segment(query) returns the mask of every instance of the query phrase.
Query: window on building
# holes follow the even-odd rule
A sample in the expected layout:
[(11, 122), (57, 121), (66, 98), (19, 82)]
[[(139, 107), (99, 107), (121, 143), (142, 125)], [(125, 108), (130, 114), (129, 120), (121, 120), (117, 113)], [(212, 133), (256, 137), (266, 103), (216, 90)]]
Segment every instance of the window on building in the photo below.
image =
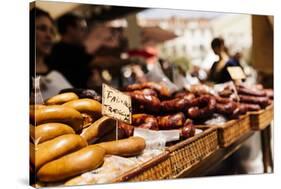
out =
[(183, 45), (182, 48), (182, 52), (185, 53), (186, 53), (187, 49), (186, 45)]
[(173, 46), (172, 50), (173, 48), (173, 56), (177, 56), (177, 50), (176, 46)]

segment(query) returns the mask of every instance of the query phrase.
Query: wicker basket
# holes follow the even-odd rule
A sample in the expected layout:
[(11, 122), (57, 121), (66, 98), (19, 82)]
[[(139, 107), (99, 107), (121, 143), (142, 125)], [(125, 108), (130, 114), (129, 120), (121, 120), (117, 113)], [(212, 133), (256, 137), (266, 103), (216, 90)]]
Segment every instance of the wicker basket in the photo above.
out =
[(112, 182), (116, 182), (131, 181), (133, 182), (140, 181), (159, 180), (168, 179), (171, 177), (172, 173), (172, 169), (170, 161), (168, 158), (170, 154), (166, 151), (164, 152), (138, 167), (133, 168), (119, 177)]
[(240, 116), (239, 119), (229, 121), (222, 125), (219, 125), (218, 128), (219, 143), (220, 147), (227, 147), (232, 144), (245, 134), (250, 131), (250, 119), (249, 114), (245, 114), (247, 115)]
[(167, 149), (170, 153), (169, 159), (171, 163), (172, 167), (172, 178), (176, 178), (191, 167), (199, 162), (203, 159), (207, 157), (211, 154), (216, 150), (218, 149), (218, 140), (217, 129), (216, 127), (212, 127), (206, 129), (201, 133), (191, 138), (178, 143), (172, 146), (167, 148)]
[(262, 130), (266, 128), (266, 127), (270, 125), (270, 123), (273, 119), (274, 113), (273, 109), (273, 104), (269, 106), (266, 109), (255, 112), (251, 112), (250, 115), (250, 121), (251, 129), (254, 130)]

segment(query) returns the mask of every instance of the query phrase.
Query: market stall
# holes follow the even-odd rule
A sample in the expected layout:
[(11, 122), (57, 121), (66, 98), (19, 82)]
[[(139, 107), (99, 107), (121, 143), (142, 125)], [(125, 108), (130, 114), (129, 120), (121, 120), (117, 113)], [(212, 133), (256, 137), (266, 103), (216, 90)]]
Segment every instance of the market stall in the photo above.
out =
[[(174, 77), (170, 78), (166, 76), (163, 70), (163, 64), (157, 54), (153, 52), (155, 43), (160, 43), (178, 37), (174, 33), (155, 27), (145, 27), (138, 31), (128, 30), (132, 35), (135, 31), (141, 33), (138, 40), (133, 43), (140, 48), (130, 48), (118, 55), (114, 61), (96, 62), (92, 63), (92, 67), (104, 69), (112, 67), (115, 72), (121, 73), (116, 80), (127, 80), (115, 85), (105, 81), (95, 90), (91, 88), (65, 88), (57, 94), (45, 99), (36, 97), (41, 95), (40, 86), (40, 78), (36, 78), (37, 83), (33, 86), (35, 99), (30, 106), (30, 166), (31, 184), (36, 187), (47, 186), (67, 186), (91, 184), (113, 183), (129, 181), (143, 181), (193, 177), (206, 175), (238, 150), (244, 143), (256, 133), (262, 133), (262, 148), (264, 172), (270, 172), (273, 168), (270, 140), (270, 126), (273, 120), (274, 98), (273, 90), (258, 83), (250, 85), (242, 81), (246, 79), (241, 68), (229, 71), (232, 80), (219, 84), (199, 82), (195, 84), (188, 82), (186, 78), (176, 82), (174, 76), (180, 77), (178, 72), (172, 72)], [(79, 12), (88, 12), (94, 18), (102, 21), (126, 15), (133, 12), (143, 10), (118, 7), (82, 6), (75, 9)], [(138, 43), (154, 41), (153, 48), (140, 47)], [(101, 53), (106, 57), (109, 51), (103, 49)], [(95, 17), (93, 16), (96, 9), (100, 9)], [(134, 16), (127, 20), (137, 20)], [(102, 74), (112, 78), (107, 72)], [(111, 9), (113, 14), (108, 14)]]

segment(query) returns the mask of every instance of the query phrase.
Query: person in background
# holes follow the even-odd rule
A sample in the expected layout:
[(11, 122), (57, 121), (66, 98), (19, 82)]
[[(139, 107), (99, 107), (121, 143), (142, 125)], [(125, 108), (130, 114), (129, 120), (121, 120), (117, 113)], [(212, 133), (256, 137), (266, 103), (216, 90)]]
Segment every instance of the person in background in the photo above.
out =
[[(261, 149), (260, 144), (260, 138), (259, 133), (255, 133), (252, 137), (245, 141), (237, 151), (225, 160), (217, 167), (213, 170), (206, 176), (230, 175), (237, 174), (262, 173)], [(209, 79), (213, 82), (217, 83), (221, 83), (226, 82), (232, 80), (227, 70), (227, 67), (232, 66), (240, 66), (244, 70), (240, 63), (242, 56), (240, 52), (236, 53), (233, 57), (230, 56), (227, 49), (224, 44), (224, 40), (221, 38), (215, 38), (211, 44), (213, 50), (215, 54), (219, 56), (219, 60), (213, 64), (209, 74)]]
[(51, 52), (52, 47), (54, 38), (54, 29), (53, 20), (49, 14), (49, 13), (43, 10), (37, 8), (33, 8), (30, 12), (30, 67), (30, 72), (31, 76), (40, 75), (45, 75), (49, 72), (49, 68), (46, 63), (46, 56), (50, 54)]
[(227, 68), (227, 67), (234, 66), (240, 66), (241, 68), (239, 61), (229, 56), (227, 48), (225, 47), (224, 40), (221, 38), (216, 38), (211, 42), (211, 46), (214, 52), (219, 58), (220, 59), (213, 64), (209, 73), (209, 80), (216, 83), (223, 83), (231, 80), (230, 74), (228, 73)]
[(123, 32), (122, 28), (113, 28), (105, 22), (105, 23), (92, 22), (89, 28), (89, 32), (84, 43), (86, 48), (89, 53), (93, 54), (95, 58), (91, 61), (90, 65), (92, 72), (91, 77), (88, 82), (88, 86), (98, 92), (101, 92), (102, 87), (102, 83), (108, 84), (116, 88), (118, 88), (120, 84), (120, 79), (119, 72), (120, 68), (123, 64), (123, 62), (120, 58), (122, 52), (125, 47), (123, 47), (127, 44), (122, 41), (123, 37)]
[(30, 71), (30, 77), (29, 81), (30, 87), (30, 97), (31, 97), (30, 101), (32, 104), (35, 100), (34, 94), (36, 96), (35, 89), (35, 77), (41, 76), (40, 82), (40, 86), (43, 90), (45, 87), (44, 76), (48, 74), (50, 70), (46, 63), (46, 56), (50, 54), (53, 43), (54, 37), (54, 22), (49, 13), (43, 10), (36, 8), (32, 8), (30, 12), (30, 67), (29, 65)]
[(52, 49), (55, 36), (54, 22), (49, 13), (43, 10), (37, 8), (33, 8), (30, 12), (30, 103), (43, 103), (44, 99), (46, 99), (58, 93), (60, 89), (67, 87), (72, 87), (69, 83), (63, 76), (60, 72), (49, 67), (47, 63), (47, 56), (50, 55)]
[(83, 43), (86, 36), (87, 24), (85, 20), (77, 15), (71, 13), (67, 13), (59, 18), (57, 21), (58, 31), (61, 36), (61, 41), (55, 44), (51, 54), (48, 59), (48, 65), (53, 69), (55, 69), (61, 72), (71, 84), (73, 87), (80, 88), (87, 88), (87, 82), (91, 74), (91, 72), (89, 68), (89, 64), (93, 57), (93, 56), (87, 53)]

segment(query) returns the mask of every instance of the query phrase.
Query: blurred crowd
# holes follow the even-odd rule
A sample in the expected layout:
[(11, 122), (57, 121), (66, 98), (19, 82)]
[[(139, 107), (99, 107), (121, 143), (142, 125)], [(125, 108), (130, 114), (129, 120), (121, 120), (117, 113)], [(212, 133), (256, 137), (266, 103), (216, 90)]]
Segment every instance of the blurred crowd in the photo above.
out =
[[(125, 85), (150, 80), (160, 82), (165, 78), (164, 80), (168, 80), (175, 84), (177, 88), (181, 88), (188, 84), (205, 83), (222, 83), (231, 80), (227, 67), (234, 66), (239, 66), (247, 72), (247, 67), (241, 64), (241, 58), (242, 54), (238, 52), (234, 55), (230, 55), (223, 39), (218, 37), (213, 40), (210, 45), (218, 59), (212, 65), (210, 70), (205, 70), (202, 68), (194, 66), (188, 71), (183, 69), (179, 66), (171, 63), (167, 60), (161, 59), (158, 55), (155, 45), (147, 43), (148, 45), (139, 49), (129, 49), (127, 39), (122, 28), (112, 28), (103, 23), (87, 23), (86, 19), (73, 13), (67, 13), (55, 20), (51, 17), (49, 13), (38, 8), (33, 8), (30, 12), (30, 60), (30, 76), (38, 78), (40, 75), (40, 91), (45, 99), (57, 93), (62, 89), (67, 88), (91, 88), (101, 93), (101, 83), (107, 83), (117, 88), (121, 88)], [(251, 69), (250, 74), (254, 75), (254, 71)], [(34, 85), (31, 80), (30, 87)], [(158, 66), (151, 66), (156, 63)]]
[[(114, 51), (120, 51), (124, 49), (117, 49), (121, 47), (120, 43), (124, 43), (121, 38), (120, 32), (111, 30), (111, 29), (101, 24), (98, 24), (89, 26), (84, 18), (72, 13), (67, 13), (54, 21), (48, 12), (34, 7), (30, 12), (30, 75), (34, 77), (40, 76), (40, 83), (41, 91), (43, 91), (49, 87), (65, 88), (69, 87), (80, 88), (94, 88), (100, 85), (103, 81), (100, 73), (102, 73), (101, 69), (109, 67), (114, 63), (118, 64), (117, 60), (114, 56), (119, 54), (115, 52), (110, 52), (111, 56), (106, 55), (102, 52), (114, 49)], [(44, 98), (54, 94), (45, 94)], [(31, 86), (33, 85), (31, 80)]]
[[(71, 13), (67, 13), (55, 20), (45, 11), (34, 7), (30, 12), (30, 88), (40, 88), (39, 90), (42, 95), (42, 99), (46, 99), (56, 94), (61, 90), (67, 88), (90, 88), (101, 94), (101, 87), (102, 83), (107, 83), (116, 88), (120, 88), (126, 85), (138, 82), (153, 81), (163, 83), (171, 89), (177, 90), (186, 86), (186, 85), (203, 83), (210, 84), (222, 83), (232, 80), (227, 70), (228, 67), (237, 66), (241, 67), (247, 76), (247, 80), (248, 84), (254, 84), (257, 80), (257, 75), (254, 69), (243, 62), (241, 52), (231, 55), (225, 45), (224, 39), (219, 37), (213, 39), (210, 45), (218, 60), (212, 63), (210, 71), (194, 65), (188, 72), (180, 66), (160, 58), (153, 43), (139, 49), (129, 49), (127, 40), (122, 29), (118, 28), (111, 28), (101, 23), (89, 23), (81, 16)], [(39, 80), (36, 85), (34, 84), (36, 79)]]

